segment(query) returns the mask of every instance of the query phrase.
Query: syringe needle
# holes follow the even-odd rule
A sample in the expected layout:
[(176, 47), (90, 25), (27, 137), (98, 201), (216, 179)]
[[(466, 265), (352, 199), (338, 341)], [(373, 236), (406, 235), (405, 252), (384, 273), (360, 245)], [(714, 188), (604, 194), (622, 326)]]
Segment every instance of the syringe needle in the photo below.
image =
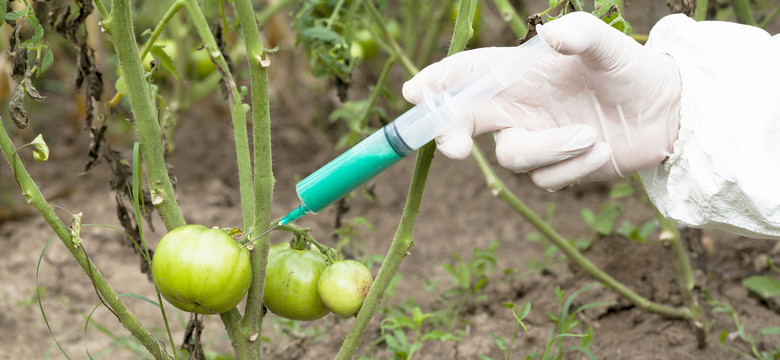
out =
[(249, 241), (240, 247), (239, 248), (238, 250), (240, 250), (252, 243), (276, 228), (282, 224), (278, 220), (272, 227), (265, 231), (261, 234)]

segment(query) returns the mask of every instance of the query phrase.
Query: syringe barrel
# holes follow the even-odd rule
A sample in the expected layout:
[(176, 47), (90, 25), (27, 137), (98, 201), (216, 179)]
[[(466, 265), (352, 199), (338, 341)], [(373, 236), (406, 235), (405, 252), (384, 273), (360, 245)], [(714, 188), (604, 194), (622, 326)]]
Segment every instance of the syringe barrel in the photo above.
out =
[(348, 194), (359, 186), (380, 173), (403, 158), (393, 148), (388, 141), (384, 131), (380, 130), (371, 135), (301, 181), (296, 186), (296, 191), (301, 203), (309, 212), (316, 213)]
[(409, 110), (387, 125), (298, 183), (295, 188), (305, 212), (316, 213), (348, 194), (404, 157), (449, 130), (457, 129), (460, 118), (475, 110), (479, 106), (514, 82), (519, 80), (533, 64), (546, 54), (556, 54), (539, 36), (511, 52), (506, 52), (503, 58), (497, 59), (484, 68), (457, 82), (440, 94), (424, 93), (424, 101)]

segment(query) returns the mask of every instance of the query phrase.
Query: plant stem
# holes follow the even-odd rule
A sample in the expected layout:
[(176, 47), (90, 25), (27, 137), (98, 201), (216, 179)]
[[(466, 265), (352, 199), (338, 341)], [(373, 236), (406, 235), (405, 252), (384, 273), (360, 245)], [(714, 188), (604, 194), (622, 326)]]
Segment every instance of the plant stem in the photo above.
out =
[(521, 16), (508, 0), (494, 0), (494, 4), (499, 11), (502, 19), (509, 27), (519, 39), (524, 38), (528, 30), (525, 24), (525, 15)]
[(699, 21), (701, 21), (706, 20), (709, 0), (698, 0), (697, 3), (696, 7), (694, 11), (694, 20)]
[(295, 0), (280, 0), (273, 2), (264, 8), (256, 15), (258, 24), (265, 24), (271, 17), (295, 3), (298, 2)]
[[(273, 175), (271, 149), (270, 110), (268, 88), (268, 68), (270, 61), (262, 42), (254, 10), (250, 0), (234, 0), (246, 46), (250, 77), (250, 87), (252, 102), (252, 113), (254, 156), (254, 214), (252, 234), (259, 234), (270, 221), (273, 190), (275, 180)], [(253, 277), (247, 299), (245, 313), (240, 325), (244, 333), (259, 334), (262, 328), (262, 302), (270, 236), (266, 235), (259, 240), (259, 244), (251, 253)], [(252, 346), (255, 352), (261, 354), (260, 342), (249, 338), (246, 345)]]
[[(158, 23), (148, 39), (139, 56), (142, 61), (151, 50), (152, 47), (164, 28), (173, 17), (184, 5), (183, 1), (177, 0), (172, 4)], [(110, 108), (116, 106), (122, 98), (122, 93), (117, 92), (113, 98), (108, 103)]]
[(780, 16), (780, 6), (777, 6), (770, 14), (766, 16), (766, 17), (758, 26), (765, 29), (779, 14)]
[(507, 203), (544, 235), (550, 239), (566, 256), (580, 267), (587, 273), (614, 291), (627, 298), (641, 308), (673, 318), (692, 319), (694, 315), (689, 308), (675, 308), (648, 300), (630, 289), (597, 267), (578, 251), (568, 240), (564, 238), (551, 226), (535, 213), (513, 194), (497, 176), (476, 144), (472, 152), (472, 157), (482, 172), (487, 184), (494, 194)]
[(107, 305), (111, 308), (125, 328), (157, 359), (171, 359), (171, 355), (163, 351), (160, 342), (150, 333), (146, 330), (138, 320), (119, 298), (117, 294), (107, 282), (103, 276), (83, 251), (74, 245), (69, 229), (59, 218), (44, 197), (22, 163), (4, 127), (0, 123), (0, 147), (13, 172), (14, 177), (28, 202), (36, 209), (55, 232), (65, 246), (89, 277)]
[(696, 281), (691, 265), (690, 260), (683, 245), (681, 235), (676, 223), (667, 219), (656, 209), (656, 216), (660, 224), (660, 240), (663, 247), (670, 255), (673, 258), (678, 285), (685, 305), (690, 309), (691, 315), (690, 321), (693, 326), (696, 333), (699, 348), (702, 349), (707, 346), (705, 337), (706, 333), (703, 321), (704, 313), (694, 292)]
[(732, 6), (736, 17), (739, 22), (748, 25), (757, 26), (757, 23), (753, 15), (747, 0), (731, 0)]
[(376, 25), (378, 26), (383, 36), (388, 42), (394, 54), (398, 59), (406, 71), (411, 74), (415, 74), (419, 71), (407, 56), (394, 37), (390, 34), (385, 25), (385, 23), (372, 1), (368, 0), (364, 0), (364, 3)]
[(367, 126), (371, 114), (371, 110), (376, 104), (383, 89), (390, 72), (390, 71), (396, 62), (396, 56), (391, 56), (384, 64), (376, 83), (371, 93), (370, 94), (368, 104), (365, 112), (361, 116), (359, 122), (362, 128), (363, 127)]
[(94, 0), (94, 2), (102, 18), (106, 19), (109, 15), (109, 11), (108, 11), (103, 3), (103, 0)]
[(335, 359), (342, 360), (352, 359), (359, 346), (365, 331), (370, 321), (380, 304), (385, 292), (401, 263), (413, 245), (413, 232), (420, 206), (425, 185), (435, 149), (435, 144), (429, 143), (418, 150), (415, 166), (408, 194), (401, 219), (387, 254), (360, 310), (350, 331), (342, 345)]
[[(428, 174), (436, 148), (435, 143), (431, 141), (418, 150), (415, 165), (409, 190), (400, 222), (386, 256), (350, 331), (335, 358), (339, 360), (345, 360), (352, 359), (358, 348), (367, 327), (378, 307), (385, 292), (401, 263), (413, 245), (413, 234)], [(476, 0), (462, 0), (458, 17), (468, 17), (468, 22), (457, 22), (450, 49), (450, 54), (456, 53), (464, 49), (468, 37), (463, 34), (468, 33), (475, 4), (471, 4)], [(378, 14), (370, 1), (365, 1), (375, 19), (379, 19)], [(463, 8), (472, 10), (463, 14)], [(394, 47), (398, 46), (393, 39)]]
[(157, 114), (149, 88), (145, 78), (134, 35), (129, 0), (114, 0), (110, 17), (103, 21), (103, 26), (111, 35), (130, 98), (131, 109), (135, 119), (136, 131), (141, 147), (141, 151), (147, 174), (147, 180), (152, 196), (153, 202), (165, 226), (170, 230), (186, 224), (177, 203), (163, 154), (161, 135)]
[[(415, 63), (420, 64), (426, 63), (430, 60), (431, 54), (435, 51), (438, 46), (437, 42), (446, 24), (450, 23), (447, 18), (450, 14), (450, 9), (452, 8), (454, 0), (446, 0), (439, 4), (428, 6), (431, 10), (428, 15), (430, 20), (426, 17), (424, 21), (427, 25), (424, 30), (422, 39), (416, 50)], [(410, 4), (409, 7), (415, 8), (418, 7)], [(415, 35), (419, 38), (419, 33)], [(413, 44), (416, 42), (410, 42)]]

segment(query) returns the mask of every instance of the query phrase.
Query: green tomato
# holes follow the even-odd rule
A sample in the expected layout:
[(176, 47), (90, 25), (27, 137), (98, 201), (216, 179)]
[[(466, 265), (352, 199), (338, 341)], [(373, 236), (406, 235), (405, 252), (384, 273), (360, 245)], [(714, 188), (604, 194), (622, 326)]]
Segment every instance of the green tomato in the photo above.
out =
[(195, 79), (202, 79), (206, 77), (216, 70), (216, 65), (211, 61), (211, 57), (206, 49), (199, 49), (195, 48), (197, 49), (192, 49), (190, 58), (191, 62), (190, 64), (191, 74), (193, 74)]
[(239, 250), (239, 244), (223, 231), (206, 227), (202, 225), (187, 225), (172, 230), (162, 238), (154, 253), (152, 265), (152, 273), (155, 285), (165, 299), (174, 306), (185, 311), (203, 314), (216, 314), (225, 312), (236, 306), (245, 296), (249, 288), (252, 275), (248, 250), (244, 249)]
[(318, 284), (318, 290), (320, 297), (327, 307), (334, 313), (343, 317), (347, 317), (354, 316), (360, 309), (372, 284), (373, 280), (371, 273), (367, 267), (361, 263), (354, 260), (344, 260), (333, 263), (324, 270), (321, 275)]
[(319, 297), (317, 288), (319, 279), (322, 272), (326, 267), (325, 257), (320, 252), (311, 250), (283, 249), (269, 259), (266, 274), (263, 303), (271, 312), (285, 318), (295, 320), (316, 320), (326, 315), (329, 311)]
[(360, 29), (353, 34), (353, 40), (350, 49), (351, 55), (356, 58), (366, 58), (364, 59), (375, 57), (378, 51), (378, 46), (371, 33), (368, 29)]

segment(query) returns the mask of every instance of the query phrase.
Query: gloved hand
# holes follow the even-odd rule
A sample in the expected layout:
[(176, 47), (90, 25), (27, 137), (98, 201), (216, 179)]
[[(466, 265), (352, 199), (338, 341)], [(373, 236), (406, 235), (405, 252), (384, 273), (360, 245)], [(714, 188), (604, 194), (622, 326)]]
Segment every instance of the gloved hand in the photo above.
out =
[[(443, 135), (436, 139), (439, 150), (453, 159), (464, 159), (469, 155), (473, 144), (471, 137), (495, 130), (496, 152), (499, 164), (516, 172), (528, 172), (536, 185), (553, 191), (582, 180), (593, 181), (623, 176), (660, 163), (670, 154), (678, 132), (681, 83), (677, 67), (670, 56), (652, 51), (592, 15), (580, 12), (570, 14), (537, 28), (538, 33), (555, 50), (564, 56), (551, 57), (549, 61), (542, 61), (521, 80), (512, 85), (468, 116), (460, 118), (461, 129)], [(403, 86), (403, 95), (409, 101), (416, 104), (423, 100), (423, 90), (426, 86), (434, 91), (441, 91), (464, 75), (487, 64), (498, 53), (513, 48), (482, 48), (459, 53), (427, 67)]]

